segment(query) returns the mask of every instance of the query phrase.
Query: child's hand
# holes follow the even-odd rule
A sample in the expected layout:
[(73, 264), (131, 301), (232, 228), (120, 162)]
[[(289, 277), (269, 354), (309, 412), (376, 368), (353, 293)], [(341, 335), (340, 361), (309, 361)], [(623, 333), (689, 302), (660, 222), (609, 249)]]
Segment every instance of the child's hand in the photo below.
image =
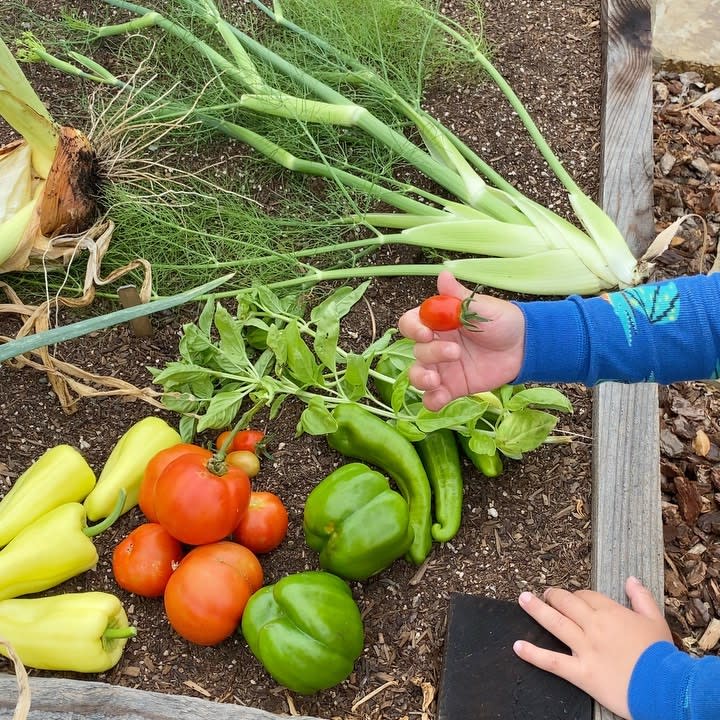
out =
[(557, 588), (549, 588), (544, 595), (544, 601), (529, 593), (522, 593), (518, 601), (525, 611), (572, 650), (572, 655), (549, 651), (524, 641), (517, 641), (512, 648), (520, 658), (569, 681), (586, 692), (602, 705), (623, 718), (630, 718), (628, 706), (628, 689), (633, 669), (644, 650), (657, 641), (672, 641), (670, 630), (651, 594), (637, 579), (630, 577), (626, 582), (626, 591), (633, 609), (629, 609), (594, 591), (584, 590), (573, 593)]
[[(424, 391), (423, 402), (428, 409), (436, 411), (454, 399), (470, 394), (494, 389), (517, 378), (523, 361), (525, 321), (522, 311), (512, 303), (485, 295), (478, 295), (470, 304), (470, 310), (485, 318), (488, 322), (479, 323), (477, 331), (465, 329), (436, 333), (421, 323), (417, 307), (405, 313), (399, 320), (400, 333), (416, 342), (414, 350), (416, 361), (409, 371), (410, 383), (418, 389)], [(438, 293), (464, 299), (472, 293), (456, 281), (451, 273), (444, 271), (437, 277)]]

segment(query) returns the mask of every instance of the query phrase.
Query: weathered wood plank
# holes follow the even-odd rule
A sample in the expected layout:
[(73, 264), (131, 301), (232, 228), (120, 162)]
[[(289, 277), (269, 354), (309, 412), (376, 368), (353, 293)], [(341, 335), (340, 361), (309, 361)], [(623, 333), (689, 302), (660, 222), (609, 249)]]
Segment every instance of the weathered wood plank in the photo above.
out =
[[(661, 604), (663, 600), (662, 528), (660, 494), (658, 397), (656, 384), (628, 385), (605, 383), (596, 388), (594, 395), (593, 426), (593, 503), (592, 586), (620, 602), (626, 602), (623, 583), (629, 574), (642, 579)], [(601, 204), (616, 223), (636, 255), (640, 255), (653, 237), (652, 196), (652, 77), (650, 0), (602, 0), (603, 62), (603, 107), (601, 133)], [(594, 720), (609, 720), (616, 716), (596, 704)]]
[[(195, 720), (279, 720), (280, 716), (250, 707), (215, 702), (189, 696), (183, 696), (140, 690), (91, 681), (44, 678), (30, 678), (32, 702), (28, 720), (67, 720), (72, 717), (87, 720), (179, 720), (186, 717)], [(17, 698), (17, 689), (15, 677), (0, 673), (0, 718), (11, 718)], [(294, 720), (319, 720), (308, 716), (294, 716)]]

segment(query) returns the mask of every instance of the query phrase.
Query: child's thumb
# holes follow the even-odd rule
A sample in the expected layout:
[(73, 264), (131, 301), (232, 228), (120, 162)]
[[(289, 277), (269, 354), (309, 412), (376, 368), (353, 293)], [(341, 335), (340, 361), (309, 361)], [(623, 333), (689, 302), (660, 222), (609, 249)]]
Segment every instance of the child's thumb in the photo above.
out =
[(630, 576), (626, 582), (626, 592), (632, 607), (637, 613), (651, 619), (664, 619), (662, 612), (658, 606), (651, 592), (637, 578)]
[(470, 290), (457, 281), (451, 272), (444, 270), (439, 273), (437, 280), (437, 284), (438, 294), (445, 295), (456, 297), (463, 300), (472, 294)]

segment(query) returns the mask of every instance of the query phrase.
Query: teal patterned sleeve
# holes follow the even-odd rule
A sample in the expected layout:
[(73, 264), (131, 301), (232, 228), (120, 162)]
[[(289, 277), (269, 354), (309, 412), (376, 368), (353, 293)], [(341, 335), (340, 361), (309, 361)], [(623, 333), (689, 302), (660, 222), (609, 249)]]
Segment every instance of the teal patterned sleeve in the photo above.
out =
[(683, 380), (716, 379), (720, 368), (720, 273), (707, 276), (699, 275), (640, 286), (591, 298), (572, 296), (564, 300), (517, 303), (526, 317), (526, 336), (524, 363), (516, 382), (579, 382), (590, 386), (605, 381), (670, 383)]

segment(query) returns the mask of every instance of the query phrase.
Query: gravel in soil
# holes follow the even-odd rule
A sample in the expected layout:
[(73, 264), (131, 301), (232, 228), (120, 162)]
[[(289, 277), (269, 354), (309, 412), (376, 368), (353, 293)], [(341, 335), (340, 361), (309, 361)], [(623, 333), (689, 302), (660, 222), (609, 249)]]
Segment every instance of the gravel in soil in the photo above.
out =
[[(445, 618), (450, 593), (460, 591), (512, 599), (523, 589), (538, 590), (549, 584), (573, 588), (587, 587), (589, 576), (590, 482), (590, 391), (579, 386), (564, 387), (575, 407), (573, 418), (561, 418), (559, 429), (575, 434), (572, 444), (538, 450), (521, 463), (511, 462), (500, 479), (479, 478), (468, 466), (462, 529), (451, 543), (435, 547), (427, 563), (418, 569), (401, 561), (372, 581), (352, 584), (366, 624), (366, 648), (348, 682), (307, 699), (278, 688), (250, 653), (239, 635), (212, 649), (191, 645), (174, 634), (164, 616), (161, 602), (128, 595), (115, 586), (110, 567), (111, 548), (143, 518), (135, 509), (97, 540), (101, 559), (97, 568), (63, 585), (59, 590), (106, 590), (120, 595), (138, 632), (117, 667), (97, 678), (111, 683), (248, 705), (279, 713), (298, 713), (328, 718), (432, 718), (440, 677)], [(486, 29), (499, 67), (513, 85), (570, 171), (590, 194), (597, 192), (600, 44), (597, 2), (488, 0)], [(719, 443), (715, 390), (700, 384), (684, 384), (663, 390), (663, 487), (668, 566), (667, 609), (678, 642), (694, 651), (718, 651), (710, 641), (717, 627), (720, 522), (717, 518), (720, 489), (715, 466)], [(0, 371), (0, 477), (5, 489), (47, 447), (65, 441), (77, 446), (98, 472), (116, 439), (137, 419), (155, 411), (144, 403), (116, 398), (83, 399), (74, 415), (63, 414), (45, 376), (35, 371), (5, 365)], [(703, 89), (679, 76), (659, 77), (656, 87), (656, 209), (659, 228), (686, 211), (717, 214), (716, 178), (698, 175), (698, 157), (717, 175), (713, 127), (719, 126), (705, 105), (696, 110), (707, 122), (679, 109)], [(567, 210), (565, 202), (499, 94), (492, 88), (449, 83), (428, 95), (427, 105), (523, 190), (554, 209)], [(255, 486), (279, 493), (290, 509), (289, 539), (277, 550), (262, 559), (268, 583), (289, 573), (317, 567), (316, 558), (304, 545), (301, 526), (303, 501), (316, 482), (341, 462), (320, 438), (293, 437), (300, 407), (289, 402), (270, 426), (272, 461), (265, 461)], [(153, 316), (154, 337), (137, 339), (126, 326), (96, 334), (57, 349), (58, 356), (94, 372), (122, 378), (143, 387), (151, 382), (145, 367), (160, 366), (175, 357), (181, 324), (194, 317), (192, 308)], [(347, 324), (355, 342), (366, 343), (434, 288), (431, 279), (375, 280), (367, 294), (370, 307), (361, 306)], [(36, 65), (28, 74), (60, 121), (82, 125), (72, 81)], [(687, 222), (660, 272), (671, 274), (693, 271), (702, 223)], [(383, 249), (382, 262), (420, 260), (412, 252)], [(56, 17), (61, 4), (50, 0), (37, 0), (32, 7)], [(0, 334), (12, 334), (18, 325), (8, 318), (0, 320)], [(456, 1), (444, 4), (449, 15), (460, 17), (464, 4)], [(706, 245), (708, 263), (714, 255), (718, 227)]]

